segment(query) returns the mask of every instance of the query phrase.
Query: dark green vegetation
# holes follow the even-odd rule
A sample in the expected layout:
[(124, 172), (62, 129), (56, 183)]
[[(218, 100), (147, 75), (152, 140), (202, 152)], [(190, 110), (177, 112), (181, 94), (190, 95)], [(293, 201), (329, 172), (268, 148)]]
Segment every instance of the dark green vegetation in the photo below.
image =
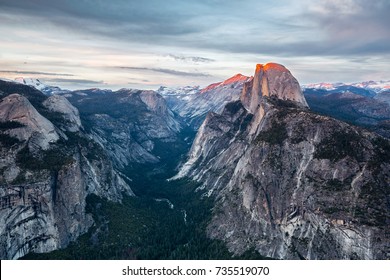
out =
[[(253, 143), (257, 145), (262, 142), (266, 142), (272, 145), (280, 145), (288, 138), (288, 134), (285, 121), (286, 116), (298, 113), (296, 112), (306, 111), (306, 109), (298, 106), (295, 102), (288, 100), (281, 100), (273, 97), (266, 99), (277, 108), (277, 111), (273, 117), (270, 125), (268, 129), (264, 131), (261, 131), (255, 139)], [(292, 140), (293, 143), (298, 143), (304, 140), (303, 134), (299, 135), (295, 135)], [(303, 127), (297, 127), (297, 129), (301, 129), (303, 132)]]
[(17, 155), (17, 161), (18, 165), (24, 169), (31, 170), (40, 170), (45, 169), (49, 170), (58, 171), (64, 165), (72, 161), (72, 157), (66, 154), (63, 150), (59, 149), (55, 149), (53, 148), (46, 151), (42, 151), (39, 155), (34, 155), (29, 151), (28, 146), (26, 146), (20, 150)]
[(324, 187), (324, 189), (334, 192), (341, 191), (345, 190), (350, 188), (350, 182), (344, 182), (337, 179), (332, 179), (327, 182), (327, 183)]
[(238, 101), (231, 102), (227, 104), (226, 105), (224, 109), (224, 110), (229, 112), (230, 114), (234, 114), (238, 112), (240, 109), (245, 108), (242, 105), (241, 101), (240, 100), (236, 100)]
[(387, 207), (389, 202), (385, 200), (390, 196), (390, 189), (387, 187), (380, 187), (374, 183), (365, 185), (361, 188), (361, 192), (358, 198), (359, 203), (356, 205), (358, 205), (355, 209), (355, 218), (361, 223), (370, 226), (376, 226), (381, 228), (385, 228), (389, 226), (390, 220), (390, 215), (382, 210)]
[(17, 128), (24, 127), (24, 125), (16, 121), (8, 121), (4, 122), (0, 122), (0, 131), (8, 130), (9, 129), (13, 129)]
[(23, 127), (24, 125), (18, 122), (14, 121), (9, 121), (5, 122), (0, 122), (0, 144), (5, 147), (8, 148), (9, 148), (16, 144), (20, 143), (20, 142), (17, 138), (4, 133), (3, 132), (7, 130), (12, 129)]
[(0, 133), (0, 144), (5, 147), (8, 148), (9, 148), (16, 144), (20, 143), (20, 142), (17, 138), (7, 135), (9, 134), (4, 134)]
[[(89, 196), (87, 202), (87, 211), (92, 214), (96, 223), (90, 231), (71, 244), (65, 249), (56, 251), (46, 254), (29, 254), (23, 259), (230, 259), (234, 258), (221, 241), (212, 240), (206, 237), (205, 228), (210, 218), (212, 203), (209, 199), (201, 199), (200, 194), (195, 192), (197, 185), (188, 181), (167, 182), (162, 180), (151, 181), (147, 179), (136, 183), (134, 189), (139, 197), (125, 197), (122, 204), (110, 202), (95, 196)], [(252, 259), (261, 259), (262, 257), (255, 252), (249, 251), (239, 258)], [(173, 210), (169, 205), (168, 200), (174, 205)]]
[(379, 173), (381, 166), (384, 163), (389, 163), (390, 161), (390, 142), (386, 139), (379, 137), (373, 140), (375, 155), (371, 160), (370, 158), (369, 164), (368, 164), (370, 168), (373, 168), (375, 176)]
[(269, 129), (265, 131), (261, 131), (258, 135), (254, 141), (255, 144), (259, 144), (261, 142), (266, 142), (272, 145), (281, 145), (285, 139), (287, 139), (288, 136), (286, 127), (285, 123), (281, 122), (273, 121)]
[(347, 156), (358, 159), (360, 161), (362, 160), (363, 154), (362, 152), (363, 148), (359, 134), (353, 131), (337, 131), (320, 142), (318, 147), (314, 155), (315, 158), (324, 159), (329, 159), (334, 162), (346, 157)]
[[(270, 96), (272, 97), (266, 97), (266, 98), (270, 103), (279, 108), (284, 108), (305, 110), (304, 108), (303, 108), (295, 102), (291, 100), (284, 100), (280, 99), (275, 96)], [(279, 113), (283, 112), (283, 110), (282, 109)]]
[(259, 143), (260, 141), (264, 141), (270, 143), (271, 145), (282, 144), (285, 139), (287, 139), (287, 131), (284, 123), (278, 123), (274, 122), (269, 130), (265, 131), (263, 131), (256, 137), (255, 142), (255, 143)]
[[(232, 259), (236, 258), (249, 259), (262, 259), (259, 254), (251, 250), (239, 257), (234, 257), (227, 249), (223, 242), (209, 239), (206, 235), (206, 227), (210, 219), (213, 203), (211, 199), (201, 198), (201, 193), (195, 191), (198, 185), (190, 181), (177, 181), (169, 182), (165, 180), (176, 173), (174, 169), (190, 147), (176, 143), (166, 143), (157, 141), (153, 152), (161, 157), (161, 162), (157, 164), (132, 164), (122, 171), (132, 179), (131, 186), (137, 197), (125, 197), (121, 204), (108, 201), (93, 195), (87, 198), (87, 212), (93, 216), (95, 224), (90, 230), (64, 249), (45, 254), (29, 254), (23, 259)], [(81, 138), (75, 134), (67, 134), (69, 142), (88, 147), (87, 139)], [(193, 131), (182, 131), (181, 138), (194, 137)], [(171, 202), (174, 208), (169, 207)]]
[[(88, 211), (93, 215), (96, 225), (90, 232), (64, 250), (45, 255), (37, 255), (36, 257), (46, 257), (50, 259), (72, 259), (76, 258), (85, 259), (192, 259), (227, 258), (231, 256), (219, 242), (213, 242), (205, 237), (203, 220), (207, 217), (210, 206), (207, 201), (193, 200), (191, 192), (195, 189), (187, 183), (177, 183), (164, 186), (167, 195), (171, 192), (175, 193), (181, 188), (186, 188), (188, 192), (182, 192), (176, 200), (170, 201), (175, 205), (172, 210), (166, 201), (156, 201), (150, 197), (144, 196), (136, 198), (125, 198), (122, 205), (106, 201), (94, 196), (88, 197)], [(187, 223), (184, 219), (184, 211), (187, 211)]]

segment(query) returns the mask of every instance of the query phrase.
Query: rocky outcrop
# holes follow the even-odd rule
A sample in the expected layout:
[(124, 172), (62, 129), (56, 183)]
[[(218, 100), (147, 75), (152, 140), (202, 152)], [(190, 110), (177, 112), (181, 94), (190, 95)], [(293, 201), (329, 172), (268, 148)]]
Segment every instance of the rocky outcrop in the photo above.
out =
[(7, 96), (1, 100), (0, 107), (0, 122), (6, 123), (7, 122), (16, 122), (22, 125), (9, 131), (10, 136), (15, 137), (21, 141), (31, 140), (42, 149), (48, 149), (50, 143), (56, 142), (59, 138), (54, 126), (51, 122), (42, 116), (31, 104), (26, 97), (25, 97), (16, 93)]
[[(65, 247), (91, 227), (94, 222), (91, 215), (86, 212), (86, 198), (90, 193), (115, 201), (120, 201), (124, 195), (134, 195), (129, 186), (114, 168), (107, 154), (102, 147), (76, 128), (81, 128), (77, 110), (61, 97), (46, 97), (41, 93), (20, 85), (15, 88), (12, 83), (2, 84), (2, 98), (0, 102), (0, 259), (16, 259), (30, 252), (46, 252)], [(8, 94), (17, 90), (19, 94)]]
[(264, 256), (287, 259), (387, 259), (390, 254), (389, 242), (390, 209), (388, 203), (390, 196), (390, 142), (382, 137), (328, 117), (320, 116), (310, 111), (296, 81), (283, 66), (267, 67), (259, 65), (256, 70), (255, 78), (244, 86), (240, 101), (227, 104), (221, 114), (210, 113), (199, 130), (189, 154), (189, 158), (175, 178), (188, 177), (201, 183), (200, 190), (215, 199), (212, 219), (207, 228), (208, 236), (225, 241), (231, 251), (238, 255), (253, 247)]
[(273, 63), (268, 63), (266, 64), (257, 64), (253, 80), (245, 84), (245, 85), (240, 98), (244, 106), (249, 112), (254, 113), (260, 104), (262, 96), (266, 96), (270, 97), (274, 96), (283, 100), (290, 100), (296, 102), (301, 105), (306, 107), (308, 106), (301, 90), (299, 83), (285, 67), (279, 64)]
[(82, 126), (81, 123), (79, 112), (65, 97), (58, 95), (52, 95), (46, 99), (43, 104), (48, 110), (52, 112), (56, 112), (62, 114), (61, 118), (62, 117), (65, 121), (63, 128), (68, 131), (75, 132), (79, 131)]

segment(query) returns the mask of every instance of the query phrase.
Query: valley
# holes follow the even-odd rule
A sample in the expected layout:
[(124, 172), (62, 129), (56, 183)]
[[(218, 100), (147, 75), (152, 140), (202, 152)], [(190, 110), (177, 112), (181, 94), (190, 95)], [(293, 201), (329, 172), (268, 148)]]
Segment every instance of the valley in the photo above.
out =
[(148, 171), (140, 169), (137, 173), (142, 175), (133, 179), (132, 189), (137, 197), (124, 197), (121, 204), (111, 202), (94, 195), (87, 197), (87, 212), (92, 214), (95, 224), (87, 233), (81, 236), (74, 242), (70, 243), (67, 248), (44, 254), (28, 254), (22, 259), (158, 259), (261, 259), (265, 258), (253, 250), (239, 256), (234, 256), (221, 241), (209, 239), (206, 234), (206, 226), (211, 217), (211, 212), (213, 204), (211, 199), (202, 197), (201, 193), (195, 191), (199, 184), (186, 180), (168, 182), (163, 174), (148, 175)]

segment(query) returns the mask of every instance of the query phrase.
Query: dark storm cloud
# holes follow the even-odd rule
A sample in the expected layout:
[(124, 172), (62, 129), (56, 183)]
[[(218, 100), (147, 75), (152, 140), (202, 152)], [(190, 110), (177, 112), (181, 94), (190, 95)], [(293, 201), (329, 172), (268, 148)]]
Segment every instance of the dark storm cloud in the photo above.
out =
[[(258, 1), (252, 0), (244, 1), (189, 1), (173, 0), (127, 1), (123, 0), (109, 1), (81, 1), (77, 0), (65, 1), (37, 0), (33, 1), (4, 0), (0, 1), (0, 12), (20, 16), (26, 15), (91, 36), (102, 36), (129, 43), (133, 42), (163, 46), (172, 46), (229, 52), (284, 56), (328, 56), (369, 55), (390, 53), (390, 1), (386, 0), (346, 0), (306, 1), (307, 7), (295, 9), (294, 1)], [(187, 58), (173, 55), (172, 58), (183, 61), (187, 59), (197, 62), (208, 62), (199, 58)], [(292, 5), (288, 12), (284, 8), (288, 5)]]
[[(212, 31), (220, 28), (224, 29), (226, 24), (240, 24), (245, 14), (244, 9), (241, 4), (236, 1), (193, 1), (171, 0), (127, 1), (123, 0), (109, 1), (81, 1), (77, 0), (63, 1), (39, 0), (32, 1), (10, 0), (0, 1), (0, 12), (19, 18), (26, 16), (34, 18), (38, 21), (47, 22), (57, 27), (67, 28), (74, 32), (82, 33), (89, 37), (102, 36), (131, 43), (145, 43), (157, 45), (187, 47), (196, 46), (203, 49), (214, 48), (212, 41), (216, 40), (228, 44), (236, 44), (227, 37), (228, 43), (216, 31), (215, 35)], [(247, 6), (257, 2), (253, 0), (245, 2)], [(45, 26), (50, 31), (50, 26)]]
[(75, 75), (63, 73), (54, 73), (35, 71), (22, 71), (4, 70), (0, 70), (0, 73), (14, 74), (21, 75), (37, 75), (54, 76), (65, 76), (70, 77)]
[(186, 3), (178, 0), (172, 1), (148, 0), (150, 1), (128, 1), (124, 0), (108, 1), (81, 1), (77, 0), (63, 1), (39, 0), (32, 1), (6, 0), (0, 3), (1, 10), (11, 13), (39, 17), (58, 25), (87, 30), (116, 37), (118, 35), (125, 36), (129, 38), (151, 36), (162, 36), (188, 34), (199, 31), (200, 26), (189, 22), (196, 16), (199, 9), (191, 9), (191, 6), (198, 6), (198, 4)]
[(192, 72), (186, 72), (169, 69), (159, 68), (139, 67), (115, 67), (115, 68), (124, 70), (137, 71), (143, 71), (156, 72), (171, 75), (177, 76), (194, 77), (209, 77), (210, 75), (206, 73)]

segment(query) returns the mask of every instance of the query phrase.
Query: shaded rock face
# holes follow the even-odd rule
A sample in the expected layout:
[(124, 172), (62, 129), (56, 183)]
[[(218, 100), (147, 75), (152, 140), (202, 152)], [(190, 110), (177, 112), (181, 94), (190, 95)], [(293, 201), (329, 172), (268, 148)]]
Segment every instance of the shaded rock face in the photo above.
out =
[[(15, 89), (12, 83), (1, 85), (2, 97), (0, 105), (0, 259), (16, 259), (30, 252), (46, 252), (65, 247), (93, 225), (92, 215), (86, 213), (86, 197), (90, 194), (95, 194), (113, 201), (121, 201), (123, 194), (134, 195), (129, 186), (114, 169), (107, 153), (84, 133), (74, 129), (80, 127), (78, 111), (65, 100), (54, 96), (49, 99), (39, 92), (33, 92), (27, 87), (20, 85)], [(7, 94), (16, 90), (19, 94)]]
[[(262, 96), (255, 98), (249, 88), (260, 88), (250, 83), (243, 88), (242, 100), (227, 104), (221, 114), (209, 114), (199, 130), (189, 154), (189, 158), (175, 178), (188, 177), (202, 183), (201, 190), (207, 195), (215, 198), (213, 217), (207, 228), (209, 237), (224, 240), (231, 251), (238, 255), (253, 247), (264, 256), (287, 259), (384, 259), (389, 258), (390, 218), (390, 142), (382, 137), (328, 117), (320, 116), (307, 110), (303, 97), (296, 92), (292, 95), (280, 89), (269, 87), (269, 97), (261, 89)], [(268, 80), (268, 85), (277, 83)]]
[(66, 120), (65, 129), (72, 132), (78, 132), (82, 126), (81, 123), (79, 112), (65, 97), (58, 95), (52, 95), (46, 99), (42, 104), (52, 112), (56, 112), (62, 114), (63, 119)]
[(384, 91), (378, 93), (378, 94), (374, 97), (380, 101), (385, 102), (390, 106), (390, 89), (387, 89), (383, 90)]

